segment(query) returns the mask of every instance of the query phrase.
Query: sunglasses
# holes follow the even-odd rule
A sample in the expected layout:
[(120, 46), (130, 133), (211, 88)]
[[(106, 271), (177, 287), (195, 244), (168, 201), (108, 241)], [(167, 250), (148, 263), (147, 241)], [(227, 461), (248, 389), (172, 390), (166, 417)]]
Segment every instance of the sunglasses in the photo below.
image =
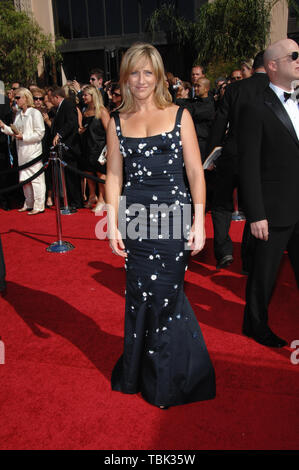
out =
[(36, 101), (41, 100), (39, 101), (44, 101), (44, 97), (33, 97), (33, 100)]
[(14, 91), (18, 89), (18, 87), (12, 87), (11, 89)]
[(95, 81), (97, 79), (95, 78), (90, 78), (90, 81)]
[(21, 99), (21, 96), (16, 96), (14, 97), (16, 101), (17, 100)]
[(232, 82), (233, 81), (237, 80), (241, 80), (243, 78), (240, 76), (234, 76), (236, 77), (231, 77)]
[(293, 61), (297, 60), (299, 56), (299, 52), (297, 51), (295, 51), (285, 56), (278, 58), (272, 60), (275, 61), (288, 57)]
[(114, 92), (113, 91), (112, 95), (119, 96), (120, 98), (121, 94), (120, 93)]

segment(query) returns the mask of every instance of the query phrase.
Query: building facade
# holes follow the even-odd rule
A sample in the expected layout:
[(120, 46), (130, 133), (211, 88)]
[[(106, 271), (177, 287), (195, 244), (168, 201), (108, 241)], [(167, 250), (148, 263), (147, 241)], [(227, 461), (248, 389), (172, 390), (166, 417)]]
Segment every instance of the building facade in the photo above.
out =
[[(88, 71), (92, 68), (97, 67), (103, 69), (107, 79), (117, 79), (121, 55), (131, 44), (137, 41), (153, 41), (147, 30), (148, 20), (154, 10), (160, 6), (166, 0), (14, 0), (16, 8), (24, 10), (33, 16), (47, 34), (51, 34), (54, 42), (55, 36), (63, 36), (66, 41), (62, 47), (64, 72), (67, 79), (76, 79), (85, 83), (88, 79)], [(287, 0), (281, 0), (273, 7), (271, 26), (270, 43), (271, 43), (288, 35), (298, 40), (298, 26), (294, 17), (289, 9)], [(177, 53), (177, 46), (173, 37), (164, 31), (156, 34), (153, 42), (162, 54), (167, 69), (180, 76), (183, 71), (189, 68), (188, 58)], [(197, 9), (204, 3), (211, 0), (168, 0), (174, 3), (179, 14), (192, 21), (195, 17)]]

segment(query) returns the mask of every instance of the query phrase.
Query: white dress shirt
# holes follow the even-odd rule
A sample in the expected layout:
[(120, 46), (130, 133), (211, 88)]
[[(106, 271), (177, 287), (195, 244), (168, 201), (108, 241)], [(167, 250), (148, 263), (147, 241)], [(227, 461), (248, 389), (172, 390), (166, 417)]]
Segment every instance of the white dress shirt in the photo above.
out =
[(298, 140), (299, 138), (299, 107), (298, 102), (294, 95), (294, 90), (291, 91), (292, 95), (286, 102), (284, 96), (285, 90), (284, 90), (277, 86), (272, 83), (270, 83), (270, 87), (275, 93), (278, 97), (283, 105), (291, 120), (297, 135)]
[[(15, 125), (23, 136), (23, 140), (16, 140), (16, 144), (18, 156), (18, 164), (21, 165), (26, 163), (42, 154), (42, 143), (41, 143), (45, 133), (44, 121), (41, 112), (34, 108), (28, 107), (25, 113), (20, 109), (17, 113), (14, 122)], [(10, 135), (14, 135), (10, 127), (6, 125), (1, 131), (6, 134)]]

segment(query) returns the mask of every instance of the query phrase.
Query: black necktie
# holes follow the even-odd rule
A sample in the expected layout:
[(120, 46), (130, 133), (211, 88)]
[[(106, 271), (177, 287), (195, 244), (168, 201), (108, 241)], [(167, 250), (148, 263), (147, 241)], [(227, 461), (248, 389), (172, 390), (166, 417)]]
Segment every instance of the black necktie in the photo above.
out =
[(284, 100), (285, 102), (291, 97), (291, 93), (285, 92), (284, 93)]

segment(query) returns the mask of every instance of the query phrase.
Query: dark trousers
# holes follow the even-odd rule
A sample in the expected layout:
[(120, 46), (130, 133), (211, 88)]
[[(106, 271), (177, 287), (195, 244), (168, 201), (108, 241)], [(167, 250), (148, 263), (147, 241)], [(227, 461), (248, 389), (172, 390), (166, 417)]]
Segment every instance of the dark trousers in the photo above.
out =
[(6, 272), (4, 258), (2, 245), (1, 238), (0, 239), (0, 292), (4, 291), (6, 287), (6, 282), (5, 280)]
[[(83, 207), (83, 200), (81, 190), (80, 176), (66, 167), (64, 171), (65, 171), (65, 177), (66, 187), (67, 191), (68, 203), (70, 207), (81, 208)], [(71, 166), (77, 168), (77, 162), (73, 160), (67, 161)]]
[(229, 233), (233, 209), (233, 193), (235, 188), (238, 187), (239, 179), (235, 169), (236, 163), (233, 159), (220, 157), (219, 164), (216, 169), (216, 174), (212, 207), (212, 218), (214, 230), (214, 251), (215, 257), (218, 263), (225, 255), (232, 255), (233, 251), (233, 245)]
[(269, 331), (268, 322), (268, 306), (270, 302), (282, 256), (285, 250), (287, 250), (295, 275), (298, 287), (299, 287), (299, 221), (295, 224), (288, 227), (275, 227), (269, 229), (269, 237), (268, 241), (263, 241), (252, 237), (251, 243), (252, 260), (246, 288), (246, 302), (243, 327), (246, 332), (260, 338), (266, 337)]
[[(8, 187), (9, 187), (9, 174), (3, 174), (2, 176), (2, 172), (10, 168), (9, 159), (8, 153), (1, 153), (0, 151), (0, 189), (4, 189)], [(6, 209), (9, 205), (9, 193), (0, 193), (0, 206)]]

